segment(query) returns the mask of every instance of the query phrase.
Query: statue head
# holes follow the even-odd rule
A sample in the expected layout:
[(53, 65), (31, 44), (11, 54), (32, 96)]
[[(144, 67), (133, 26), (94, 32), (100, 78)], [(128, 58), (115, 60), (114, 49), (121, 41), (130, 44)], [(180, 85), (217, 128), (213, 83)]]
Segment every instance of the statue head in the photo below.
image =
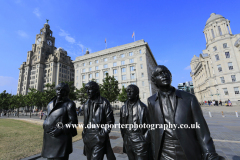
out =
[(61, 83), (56, 86), (56, 90), (57, 98), (60, 99), (64, 97), (67, 97), (70, 91), (69, 87), (67, 83), (62, 83), (64, 82)]
[(94, 99), (99, 96), (100, 96), (100, 93), (99, 86), (96, 82), (92, 81), (91, 81), (89, 82), (85, 85), (85, 87), (86, 91), (89, 99), (93, 100)]
[(159, 65), (157, 66), (153, 69), (151, 77), (151, 81), (160, 89), (167, 89), (171, 87), (172, 78), (172, 74), (171, 73), (167, 67), (163, 65)]
[(133, 101), (135, 101), (139, 99), (139, 88), (135, 85), (132, 84), (128, 86), (126, 90), (127, 94), (128, 100)]

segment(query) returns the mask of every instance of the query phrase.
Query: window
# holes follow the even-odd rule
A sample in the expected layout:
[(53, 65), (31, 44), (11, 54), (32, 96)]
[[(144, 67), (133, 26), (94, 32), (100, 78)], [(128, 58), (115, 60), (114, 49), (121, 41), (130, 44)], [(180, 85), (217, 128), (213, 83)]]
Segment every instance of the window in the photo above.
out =
[(215, 47), (217, 46), (213, 47), (213, 51), (217, 51), (217, 47)]
[(234, 87), (234, 90), (235, 94), (239, 94), (239, 88), (238, 87)]
[(105, 63), (104, 68), (108, 68), (108, 65), (106, 64)]
[(105, 63), (107, 60), (107, 58), (102, 59), (104, 60)]
[(143, 93), (143, 99), (147, 98), (146, 97), (146, 93), (144, 91)]
[(89, 65), (92, 65), (92, 62), (90, 60)]
[(227, 95), (228, 95), (228, 91), (227, 88), (223, 88), (224, 94)]
[(134, 80), (135, 78), (135, 73), (132, 73), (131, 75), (131, 79)]
[(113, 65), (113, 67), (117, 66), (117, 62), (114, 62)]
[(95, 73), (95, 77), (99, 77), (99, 73)]
[(130, 66), (130, 71), (135, 71), (135, 67), (134, 66)]
[(129, 61), (130, 63), (134, 63), (134, 59), (130, 59)]
[(142, 81), (142, 86), (144, 86), (144, 81)]
[(84, 66), (87, 64), (83, 63), (83, 67)]
[(85, 69), (82, 69), (83, 74), (85, 71)]
[(122, 75), (122, 80), (126, 80), (126, 75)]
[(233, 70), (233, 67), (232, 62), (229, 62), (228, 64), (229, 70)]
[(231, 75), (232, 82), (235, 82), (236, 80), (236, 76), (235, 75)]
[(221, 28), (222, 27), (218, 26), (219, 35), (221, 36), (222, 34)]
[(227, 48), (227, 43), (224, 43), (223, 46), (223, 48)]
[(136, 85), (136, 82), (131, 82), (131, 84)]
[(92, 77), (92, 74), (89, 74), (89, 79), (93, 78)]
[(216, 61), (220, 60), (219, 59), (219, 55), (218, 54), (216, 55), (215, 56)]
[(78, 69), (77, 72), (78, 74)]
[(98, 70), (100, 68), (97, 66), (96, 65), (95, 70)]
[(124, 83), (121, 85), (125, 88), (128, 86), (126, 85), (128, 84)]
[(230, 58), (230, 53), (229, 52), (225, 52), (225, 54), (226, 58)]
[(143, 65), (141, 63), (140, 68), (143, 69)]
[(108, 71), (104, 71), (104, 76), (107, 76), (105, 75), (109, 72)]
[(92, 68), (90, 66), (89, 71), (92, 71)]
[(113, 72), (113, 74), (117, 74), (117, 69), (114, 69)]
[(133, 56), (133, 52), (131, 52), (130, 51), (129, 56)]
[(141, 76), (144, 77), (144, 73), (141, 73)]
[(121, 68), (121, 72), (123, 73), (126, 72), (126, 68)]
[(140, 61), (142, 61), (142, 57), (140, 57)]
[(99, 61), (97, 60), (95, 60), (95, 63), (99, 63)]
[(96, 82), (99, 83), (99, 79), (96, 79)]
[(114, 76), (115, 79), (118, 80), (117, 76)]
[(77, 88), (78, 87), (78, 83), (76, 83)]
[(82, 79), (85, 79), (85, 75), (82, 75)]
[(116, 56), (113, 56), (114, 61), (116, 58)]
[(126, 56), (123, 54), (121, 54), (121, 58), (124, 58)]
[(215, 38), (214, 32), (212, 28), (211, 30), (213, 39), (214, 38)]
[(142, 52), (140, 49), (139, 51), (140, 55)]
[(219, 73), (220, 72), (222, 72), (222, 68), (221, 65), (217, 65)]
[(220, 77), (221, 81), (221, 83), (225, 83), (224, 77)]
[(85, 81), (82, 81), (83, 84), (85, 84)]
[(78, 81), (78, 76), (76, 78)]
[(121, 61), (121, 65), (124, 65), (125, 63), (125, 61)]

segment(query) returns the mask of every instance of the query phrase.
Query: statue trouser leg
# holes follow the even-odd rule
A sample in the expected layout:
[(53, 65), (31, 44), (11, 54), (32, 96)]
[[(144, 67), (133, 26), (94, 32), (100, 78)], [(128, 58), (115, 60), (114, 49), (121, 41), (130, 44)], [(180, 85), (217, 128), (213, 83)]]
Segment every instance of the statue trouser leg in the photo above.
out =
[(96, 133), (89, 133), (84, 136), (85, 151), (86, 151), (87, 160), (103, 160), (104, 155), (104, 151), (105, 147), (104, 148), (104, 143), (102, 143), (96, 140), (100, 139), (99, 138), (98, 136), (98, 139)]
[(146, 142), (140, 141), (134, 141), (137, 139), (133, 139), (130, 137), (126, 136), (124, 137), (125, 139), (125, 144), (124, 142), (125, 146), (126, 152), (128, 156), (128, 159), (131, 160), (148, 160), (147, 147)]
[(59, 158), (47, 158), (47, 160), (68, 160), (69, 159), (69, 155), (66, 155), (66, 156)]

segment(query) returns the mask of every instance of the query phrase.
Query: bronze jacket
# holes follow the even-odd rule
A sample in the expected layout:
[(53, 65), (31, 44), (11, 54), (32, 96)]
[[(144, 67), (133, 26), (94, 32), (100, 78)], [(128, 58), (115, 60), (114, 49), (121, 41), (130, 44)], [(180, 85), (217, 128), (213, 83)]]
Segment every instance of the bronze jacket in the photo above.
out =
[[(171, 102), (174, 106), (174, 123), (178, 126), (182, 124), (188, 124), (189, 127), (192, 124), (196, 124), (196, 122), (200, 124), (200, 128), (196, 129), (184, 129), (176, 128), (177, 137), (182, 148), (188, 160), (203, 160), (201, 159), (210, 160), (215, 159), (217, 156), (212, 138), (211, 138), (208, 126), (203, 116), (202, 111), (197, 100), (195, 96), (191, 94), (184, 91), (178, 90), (176, 88), (175, 93), (176, 95)], [(156, 93), (152, 96), (148, 98), (148, 107), (150, 124), (164, 124), (164, 120), (161, 99)], [(162, 128), (158, 128), (150, 131), (151, 142), (153, 153), (154, 160), (158, 160), (160, 156), (160, 147), (163, 141), (162, 140), (164, 129)]]
[[(147, 124), (149, 123), (147, 119), (147, 112), (148, 114), (147, 106), (139, 100), (137, 102), (137, 107), (134, 106), (133, 108), (133, 112), (134, 116), (136, 114), (138, 115), (137, 124)], [(128, 119), (128, 106), (127, 108), (128, 101), (126, 101), (124, 105), (121, 107), (120, 112), (120, 124), (129, 124), (127, 123)], [(147, 128), (139, 128), (142, 134), (148, 142), (150, 140), (149, 133)], [(122, 137), (124, 138), (124, 135), (126, 131), (126, 128), (120, 128)]]
[[(92, 120), (94, 124), (108, 124), (110, 125), (115, 123), (115, 119), (114, 118), (112, 109), (109, 102), (104, 98), (100, 96), (99, 97), (97, 101), (97, 102), (92, 103), (94, 104), (93, 109), (93, 113)], [(99, 135), (98, 134), (98, 139), (101, 141), (105, 141), (105, 153), (108, 159), (112, 160), (116, 159), (111, 146), (109, 138), (109, 134), (111, 131), (111, 127), (107, 127), (109, 128), (103, 128), (107, 134), (106, 134), (105, 140), (102, 140), (103, 137)], [(89, 100), (83, 105), (84, 115), (84, 127), (83, 131), (82, 136), (84, 139), (85, 133), (87, 128), (84, 128), (87, 127), (89, 116), (90, 113), (89, 112), (88, 104)], [(83, 154), (86, 155), (85, 150), (85, 146), (84, 149)], [(100, 132), (101, 128), (99, 131)]]
[(76, 128), (67, 129), (65, 126), (63, 129), (63, 131), (59, 136), (55, 137), (50, 136), (47, 132), (49, 131), (51, 127), (56, 127), (57, 122), (61, 122), (63, 125), (67, 124), (71, 125), (72, 124), (78, 124), (78, 119), (76, 113), (76, 107), (74, 102), (67, 98), (61, 101), (54, 105), (56, 98), (52, 98), (54, 99), (48, 104), (47, 109), (47, 117), (44, 122), (43, 125), (44, 133), (43, 142), (42, 153), (42, 157), (47, 158), (56, 158), (63, 157), (71, 153), (72, 153), (72, 136), (75, 136), (77, 133)]

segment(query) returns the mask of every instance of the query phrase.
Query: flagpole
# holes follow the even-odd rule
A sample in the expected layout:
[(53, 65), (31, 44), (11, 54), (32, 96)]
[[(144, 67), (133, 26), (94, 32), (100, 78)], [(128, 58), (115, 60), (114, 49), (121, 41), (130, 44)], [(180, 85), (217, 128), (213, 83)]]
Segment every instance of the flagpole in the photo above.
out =
[(134, 43), (135, 41), (135, 30), (134, 32)]

